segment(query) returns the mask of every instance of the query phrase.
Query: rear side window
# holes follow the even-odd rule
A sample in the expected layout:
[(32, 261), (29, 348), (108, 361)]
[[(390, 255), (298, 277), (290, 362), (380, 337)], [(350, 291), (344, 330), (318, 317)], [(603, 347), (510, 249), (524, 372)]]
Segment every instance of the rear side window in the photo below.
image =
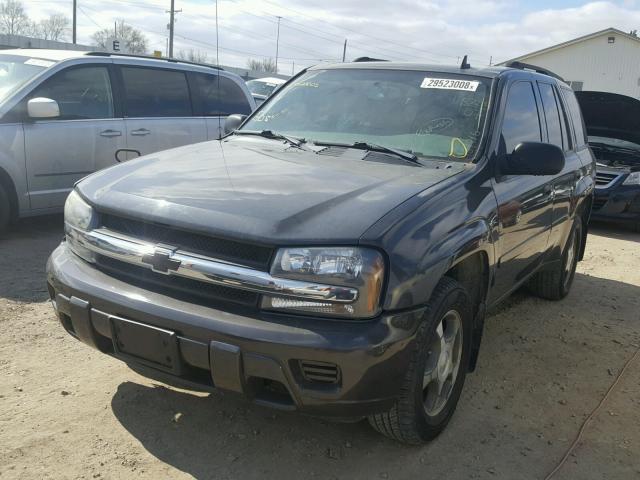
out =
[(31, 94), (29, 98), (43, 97), (53, 99), (58, 103), (60, 110), (59, 120), (90, 119), (112, 118), (114, 114), (112, 93), (108, 69), (102, 66), (89, 66), (87, 67), (71, 68), (61, 71), (47, 80)]
[(232, 80), (222, 75), (211, 75), (196, 73), (194, 77), (195, 84), (202, 102), (202, 111), (204, 116), (226, 116), (232, 114), (241, 114), (248, 115), (251, 111), (251, 107), (243, 90)]
[(549, 143), (553, 144), (566, 151), (566, 140), (563, 135), (560, 113), (552, 85), (545, 83), (539, 83), (539, 87), (544, 111), (545, 115), (548, 134), (549, 139)]
[(504, 153), (511, 153), (519, 143), (527, 141), (541, 142), (541, 133), (538, 112), (532, 84), (527, 81), (520, 81), (513, 84), (510, 89), (508, 94), (503, 122), (501, 139), (504, 149)]
[(155, 69), (140, 67), (121, 67), (124, 85), (126, 112), (128, 117), (175, 117), (192, 116), (192, 111), (190, 97), (186, 76), (184, 72), (161, 69)]
[(580, 148), (587, 144), (584, 122), (580, 108), (576, 98), (574, 94), (571, 90), (563, 88), (563, 94), (568, 111), (571, 117), (575, 135), (576, 144), (576, 148)]

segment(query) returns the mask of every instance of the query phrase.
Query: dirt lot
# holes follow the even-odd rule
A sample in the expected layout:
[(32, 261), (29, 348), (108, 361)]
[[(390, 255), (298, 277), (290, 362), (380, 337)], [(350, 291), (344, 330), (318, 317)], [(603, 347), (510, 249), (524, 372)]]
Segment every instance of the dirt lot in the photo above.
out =
[[(24, 221), (0, 240), (0, 421), (0, 478), (41, 478), (197, 478), (236, 479), (273, 478), (425, 479), (544, 478), (568, 448), (582, 423), (640, 344), (640, 235), (602, 226), (590, 233), (585, 261), (581, 264), (571, 295), (561, 303), (548, 302), (518, 293), (489, 318), (477, 372), (468, 378), (461, 402), (449, 428), (438, 440), (424, 447), (406, 447), (380, 437), (366, 424), (337, 424), (257, 407), (229, 394), (196, 394), (160, 385), (140, 377), (118, 361), (94, 351), (65, 334), (55, 318), (45, 290), (44, 265), (48, 255), (62, 237), (60, 217)], [(562, 479), (640, 479), (640, 357), (631, 366), (587, 431), (584, 440), (556, 477)]]

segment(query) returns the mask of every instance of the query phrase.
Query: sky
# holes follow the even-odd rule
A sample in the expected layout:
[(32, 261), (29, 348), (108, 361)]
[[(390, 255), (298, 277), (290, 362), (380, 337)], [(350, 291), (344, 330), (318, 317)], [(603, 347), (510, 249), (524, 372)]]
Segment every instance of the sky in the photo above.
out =
[[(290, 74), (307, 66), (323, 62), (342, 61), (344, 40), (347, 39), (346, 60), (361, 56), (437, 64), (457, 64), (466, 53), (472, 65), (485, 65), (502, 61), (608, 27), (614, 27), (626, 32), (640, 28), (640, 0), (597, 1), (557, 0), (538, 0), (534, 2), (520, 0), (218, 0), (219, 63), (224, 65), (246, 67), (248, 59), (275, 58), (278, 21), (280, 15), (280, 39), (278, 47), (278, 73)], [(114, 20), (121, 19), (142, 31), (148, 37), (150, 50), (166, 51), (170, 0), (78, 0), (78, 43), (91, 44), (91, 35), (100, 28), (113, 28)], [(176, 15), (174, 52), (193, 50), (206, 54), (209, 62), (216, 63), (216, 0), (175, 0), (175, 8), (183, 11)], [(55, 13), (63, 13), (71, 17), (73, 0), (22, 0), (28, 15), (36, 21)]]

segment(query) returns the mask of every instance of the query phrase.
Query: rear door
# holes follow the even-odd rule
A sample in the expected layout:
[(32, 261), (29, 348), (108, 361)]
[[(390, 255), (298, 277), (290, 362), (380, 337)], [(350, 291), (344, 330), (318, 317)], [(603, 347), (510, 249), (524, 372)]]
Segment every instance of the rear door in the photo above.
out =
[(181, 70), (133, 65), (119, 65), (122, 88), (123, 106), (127, 136), (127, 148), (137, 151), (142, 155), (202, 141), (207, 139), (205, 119), (193, 115), (193, 107), (186, 72)]
[[(525, 279), (538, 267), (547, 248), (552, 217), (552, 176), (510, 175), (497, 175), (494, 181), (494, 189), (499, 205), (498, 211), (500, 226), (500, 257), (495, 291), (496, 299), (511, 291)], [(511, 84), (508, 90), (501, 130), (498, 158), (510, 155), (519, 143), (527, 141), (538, 142), (542, 141), (542, 130), (534, 86), (531, 81), (519, 80)]]
[(60, 109), (60, 118), (36, 120), (26, 119), (24, 124), (25, 154), (30, 201), (32, 210), (62, 207), (67, 195), (76, 181), (93, 172), (116, 163), (115, 156), (117, 150), (125, 147), (124, 122), (119, 116), (113, 97), (111, 63), (72, 65), (47, 79), (25, 98), (24, 102), (37, 97), (46, 97), (57, 101)]
[(205, 116), (207, 128), (207, 139), (212, 140), (220, 138), (223, 132), (224, 121), (227, 116), (233, 114), (249, 115), (252, 110), (248, 94), (232, 79), (228, 77), (223, 73), (208, 74), (192, 72), (190, 75), (194, 93), (196, 114)]
[(561, 173), (553, 180), (553, 204), (552, 235), (551, 244), (556, 244), (564, 235), (567, 231), (572, 210), (572, 200), (574, 196), (577, 182), (581, 177), (580, 171), (583, 166), (575, 150), (568, 123), (568, 118), (558, 90), (553, 84), (544, 82), (537, 82), (543, 106), (547, 135), (547, 142), (556, 145), (563, 150), (565, 157), (565, 165)]

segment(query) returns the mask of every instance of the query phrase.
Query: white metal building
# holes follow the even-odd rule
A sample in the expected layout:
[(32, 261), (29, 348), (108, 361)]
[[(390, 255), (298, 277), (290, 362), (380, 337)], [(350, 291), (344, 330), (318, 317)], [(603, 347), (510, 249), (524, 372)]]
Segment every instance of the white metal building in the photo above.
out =
[(613, 28), (603, 30), (515, 58), (501, 64), (501, 66), (511, 61), (518, 61), (542, 67), (552, 71), (564, 78), (575, 90), (586, 90), (603, 91), (621, 94), (640, 99), (640, 38)]

